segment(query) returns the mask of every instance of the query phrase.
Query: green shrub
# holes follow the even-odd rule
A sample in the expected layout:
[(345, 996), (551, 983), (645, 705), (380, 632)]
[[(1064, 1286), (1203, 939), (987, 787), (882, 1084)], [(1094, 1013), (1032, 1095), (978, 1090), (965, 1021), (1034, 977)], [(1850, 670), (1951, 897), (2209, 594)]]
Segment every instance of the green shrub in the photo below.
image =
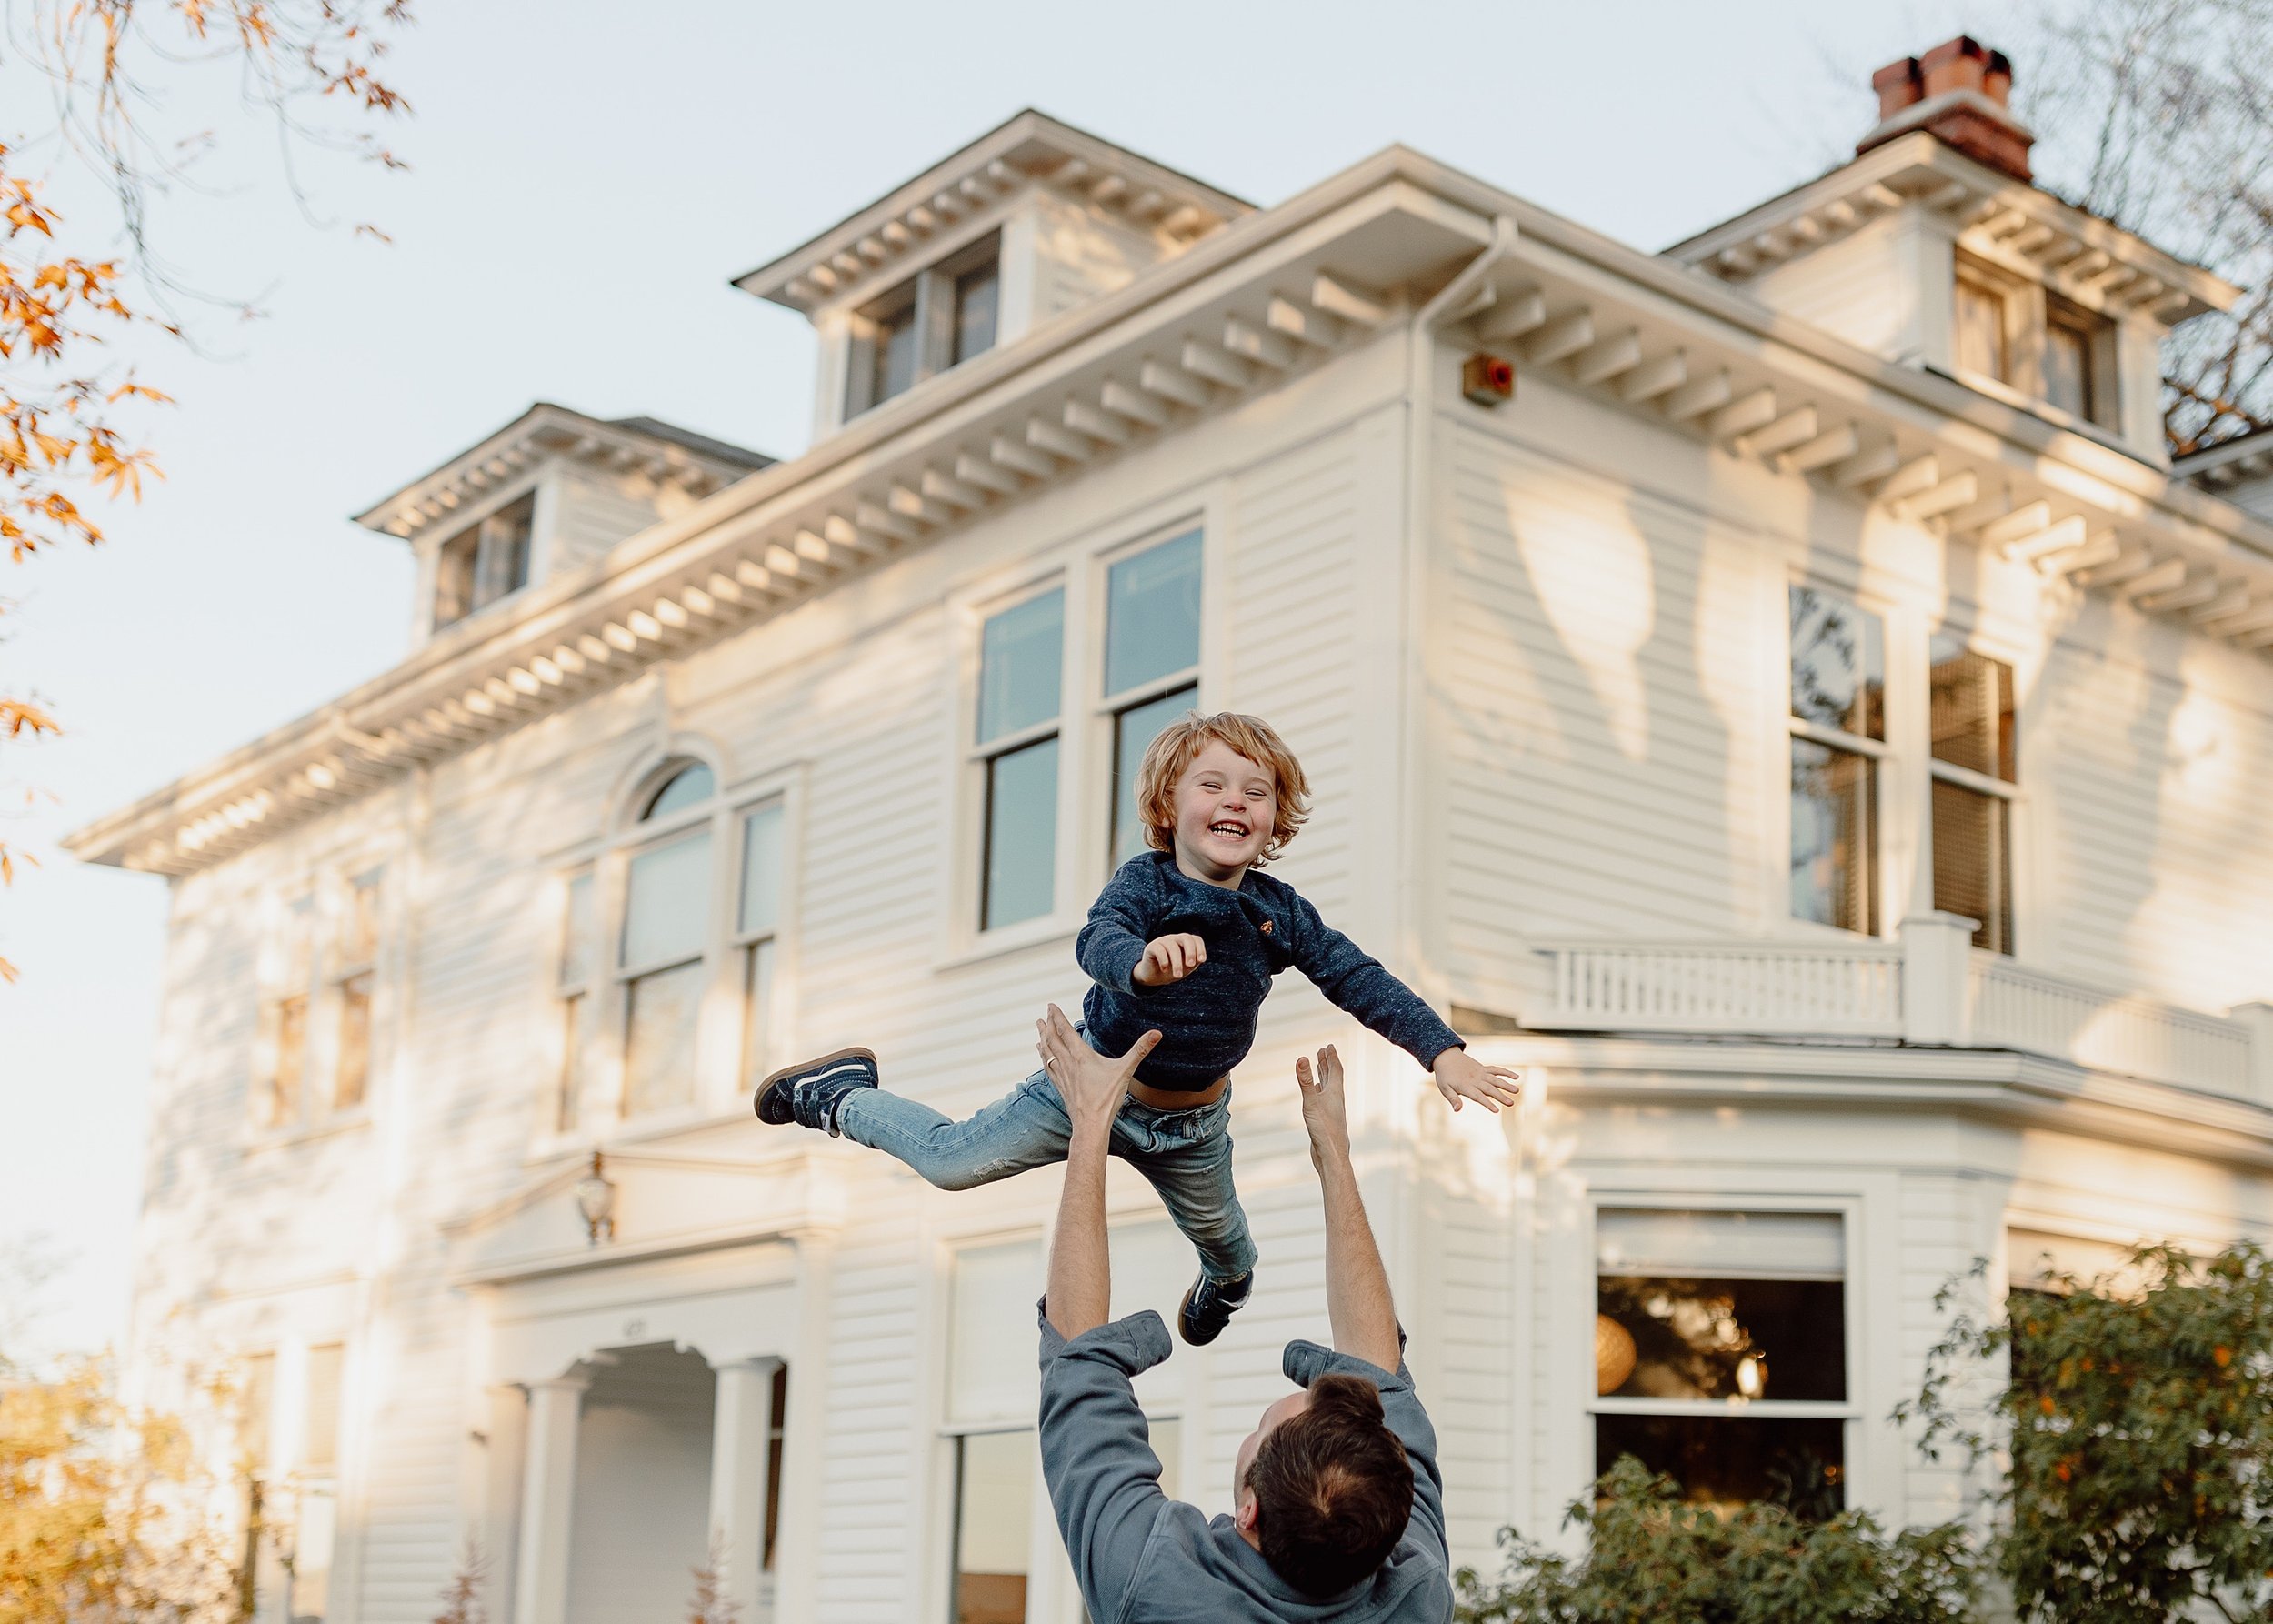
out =
[(1824, 1522), (1805, 1522), (1779, 1506), (1754, 1504), (1728, 1514), (1681, 1501), (1677, 1486), (1627, 1456), (1568, 1511), (1567, 1520), (1588, 1534), (1587, 1554), (1576, 1560), (1547, 1551), (1505, 1529), (1506, 1569), (1495, 1582), (1465, 1569), (1458, 1576), (1461, 1624), (1955, 1624), (1976, 1618), (1978, 1559), (1963, 1529), (1954, 1524), (1887, 1535), (1867, 1513), (1844, 1512)]

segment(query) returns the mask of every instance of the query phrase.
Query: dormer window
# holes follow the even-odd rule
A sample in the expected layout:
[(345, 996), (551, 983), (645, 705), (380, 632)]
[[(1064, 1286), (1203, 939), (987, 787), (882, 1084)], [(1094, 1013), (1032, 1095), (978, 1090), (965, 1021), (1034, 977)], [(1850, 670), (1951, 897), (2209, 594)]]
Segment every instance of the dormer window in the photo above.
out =
[(2006, 385), (2079, 420), (2108, 427), (2116, 426), (2115, 330), (2113, 322), (2038, 285), (1967, 256), (1959, 256), (1955, 272), (1951, 356), (1958, 374)]
[(999, 316), (999, 236), (992, 234), (930, 267), (869, 304), (854, 318), (854, 361), (847, 373), (846, 416), (848, 419), (886, 402), (922, 381), (995, 347)]
[(433, 625), (437, 631), (523, 587), (527, 582), (536, 498), (533, 490), (463, 529), (442, 544), (437, 553)]

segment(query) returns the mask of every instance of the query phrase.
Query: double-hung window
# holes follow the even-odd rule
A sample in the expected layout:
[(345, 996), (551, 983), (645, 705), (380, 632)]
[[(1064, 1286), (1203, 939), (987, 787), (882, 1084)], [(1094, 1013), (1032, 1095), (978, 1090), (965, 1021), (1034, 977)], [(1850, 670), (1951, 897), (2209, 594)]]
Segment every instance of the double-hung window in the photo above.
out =
[(1023, 1624), (1026, 1613), (1038, 1457), (1034, 1418), (1039, 1400), (1033, 1355), (1033, 1304), (1043, 1272), (1039, 1244), (1030, 1239), (964, 1248), (953, 1258), (949, 1292), (948, 1384), (945, 1420), (953, 1483), (949, 1618), (956, 1624)]
[(1196, 529), (1118, 560), (1106, 570), (1103, 707), (1110, 720), (1112, 760), (1110, 857), (1115, 867), (1146, 848), (1145, 830), (1136, 800), (1137, 772), (1147, 747), (1167, 723), (1195, 706), (1198, 697), (1202, 583), (1202, 533)]
[(689, 821), (687, 814), (713, 800), (716, 787), (711, 768), (696, 762), (681, 767), (653, 792), (639, 820), (671, 831), (631, 853), (626, 867), (625, 900), (619, 937), (618, 969), (624, 1003), (623, 1113), (631, 1118), (692, 1102), (696, 1095), (698, 1028), (706, 978), (713, 891), (713, 828), (709, 817)]
[(1844, 1505), (1847, 1428), (1861, 1413), (1851, 1398), (1844, 1219), (1839, 1213), (1604, 1207), (1595, 1215), (1597, 1263), (1593, 1411), (1596, 1471), (1606, 1472), (1624, 1455), (1678, 1480), (1688, 1501), (1724, 1507), (1773, 1500), (1810, 1519), (1828, 1518)]
[[(951, 1492), (947, 1563), (948, 1618), (955, 1624), (1025, 1624), (1030, 1616), (1080, 1618), (1077, 1603), (1061, 1615), (1044, 1594), (1028, 1606), (1040, 1565), (1048, 1563), (1065, 1578), (1063, 1547), (1047, 1530), (1046, 1510), (1038, 1499), (1037, 1378), (1034, 1358), (1034, 1305), (1044, 1278), (1044, 1253), (1037, 1240), (1019, 1239), (966, 1246), (953, 1254), (948, 1281), (947, 1386), (943, 1429)], [(1169, 1314), (1189, 1280), (1190, 1249), (1169, 1223), (1157, 1221), (1114, 1227), (1108, 1237), (1113, 1262), (1111, 1316), (1119, 1318), (1147, 1308)], [(1180, 1493), (1187, 1372), (1172, 1362), (1139, 1375), (1131, 1385), (1146, 1417), (1149, 1442), (1162, 1467), (1161, 1488), (1172, 1499)]]
[(1974, 919), (1979, 923), (1973, 938), (1975, 946), (2005, 955), (2013, 952), (2011, 822), (2017, 787), (2017, 740), (2012, 667), (1972, 650), (1956, 635), (1944, 630), (1932, 640), (1928, 699), (1933, 907)]
[(1066, 593), (1056, 586), (987, 617), (981, 628), (976, 751), (984, 784), (979, 928), (990, 929), (1049, 914), (1054, 905)]
[(1790, 907), (1793, 917), (1867, 935), (1879, 933), (1878, 834), (1879, 765), (1886, 753), (1884, 637), (1880, 617), (1819, 586), (1795, 585), (1789, 588)]
[[(239, 1463), (247, 1482), (246, 1529), (249, 1599), (257, 1615), (268, 1618), (267, 1598), (282, 1602), (275, 1613), (300, 1624), (318, 1624), (326, 1615), (335, 1552), (345, 1345), (334, 1342), (305, 1347), (283, 1374), (299, 1378), (295, 1388), (279, 1384), (278, 1354), (264, 1350), (245, 1358), (240, 1394)], [(278, 1409), (296, 1392), (298, 1406)]]
[(375, 999), (381, 935), (383, 870), (373, 869), (343, 881), (335, 876), (285, 907), (269, 948), (261, 1000), (253, 1102), (253, 1119), (258, 1128), (284, 1131), (316, 1126), (358, 1112), (367, 1100), (372, 1073)]

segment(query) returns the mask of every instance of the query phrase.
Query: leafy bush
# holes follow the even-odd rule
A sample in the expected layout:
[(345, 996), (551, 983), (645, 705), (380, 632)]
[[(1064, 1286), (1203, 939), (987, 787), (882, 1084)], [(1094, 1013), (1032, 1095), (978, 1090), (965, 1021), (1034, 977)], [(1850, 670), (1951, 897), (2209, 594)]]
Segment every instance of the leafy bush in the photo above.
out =
[[(1925, 1420), (1928, 1451), (1954, 1443), (1975, 1463), (2008, 1454), (2009, 1474), (1994, 1492), (2005, 1515), (1994, 1554), (2022, 1616), (2058, 1624), (2159, 1624), (2184, 1618), (2273, 1618), (2273, 1263), (2255, 1242), (2242, 1242), (2204, 1259), (2166, 1246), (2138, 1248), (2121, 1268), (2091, 1281), (2053, 1273), (2044, 1292), (2015, 1292), (2001, 1318), (1960, 1314), (1930, 1358), (1922, 1398), (1900, 1413)], [(1988, 1393), (1985, 1421), (1968, 1386), (1978, 1370), (2002, 1363), (2010, 1378)]]
[(1978, 1559), (1963, 1529), (1952, 1525), (1887, 1535), (1867, 1513), (1846, 1512), (1822, 1522), (1804, 1522), (1781, 1507), (1754, 1504), (1729, 1514), (1682, 1502), (1677, 1486), (1627, 1456), (1568, 1511), (1567, 1519), (1589, 1534), (1588, 1554), (1576, 1560), (1547, 1551), (1507, 1529), (1500, 1536), (1507, 1564), (1499, 1579), (1487, 1583), (1468, 1569), (1457, 1575), (1462, 1624), (1955, 1624), (1976, 1618)]

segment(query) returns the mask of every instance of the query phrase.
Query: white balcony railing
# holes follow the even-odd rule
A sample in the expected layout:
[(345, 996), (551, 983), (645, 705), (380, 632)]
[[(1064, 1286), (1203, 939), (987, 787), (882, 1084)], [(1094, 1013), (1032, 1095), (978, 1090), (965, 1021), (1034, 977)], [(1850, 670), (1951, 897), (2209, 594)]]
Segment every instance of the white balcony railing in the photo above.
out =
[(1803, 1032), (1893, 1038), (1902, 1036), (1902, 961), (1899, 950), (1888, 947), (1602, 945), (1553, 947), (1557, 1003), (1547, 1025), (1563, 1028), (1749, 1034)]
[(1898, 944), (1576, 943), (1543, 947), (1553, 971), (1547, 1007), (1526, 1011), (1524, 1025), (1544, 1030), (1884, 1038), (1915, 1044), (2020, 1050), (2098, 1069), (2273, 1106), (2273, 1004), (2248, 1004), (2222, 1018), (2032, 972), (1970, 947), (1973, 921), (1941, 913), (1905, 919)]

